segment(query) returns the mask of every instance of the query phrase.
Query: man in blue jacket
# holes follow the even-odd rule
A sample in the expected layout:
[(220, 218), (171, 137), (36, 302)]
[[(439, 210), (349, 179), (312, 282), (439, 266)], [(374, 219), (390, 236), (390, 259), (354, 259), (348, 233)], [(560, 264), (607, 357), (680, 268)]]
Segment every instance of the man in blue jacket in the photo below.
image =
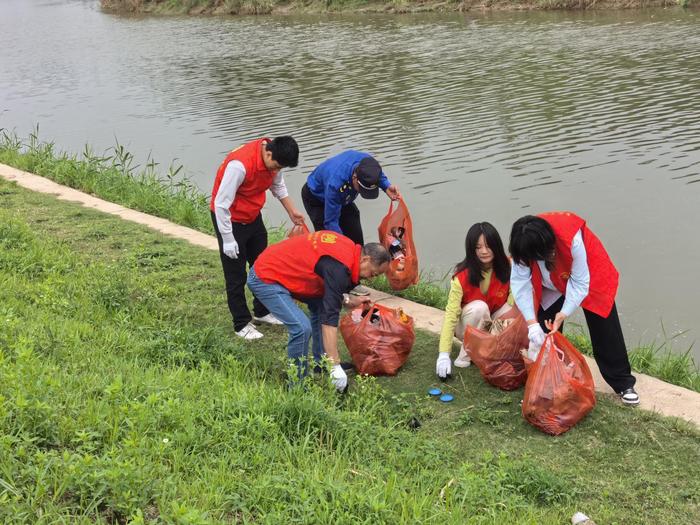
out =
[(364, 241), (359, 210), (354, 202), (358, 195), (366, 199), (377, 199), (380, 187), (393, 201), (401, 197), (398, 188), (390, 183), (377, 161), (367, 153), (352, 150), (348, 150), (324, 161), (310, 174), (302, 190), (302, 199), (307, 213), (316, 231), (323, 230), (331, 230), (342, 234), (351, 239), (357, 244), (364, 245)]

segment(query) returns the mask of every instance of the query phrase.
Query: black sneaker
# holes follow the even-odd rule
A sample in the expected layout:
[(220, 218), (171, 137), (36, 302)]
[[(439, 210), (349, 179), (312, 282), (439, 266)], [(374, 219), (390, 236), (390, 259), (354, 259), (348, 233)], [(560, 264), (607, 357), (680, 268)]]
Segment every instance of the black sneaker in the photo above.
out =
[(618, 393), (623, 404), (630, 406), (635, 406), (639, 404), (640, 400), (639, 396), (633, 387), (628, 388), (623, 391)]

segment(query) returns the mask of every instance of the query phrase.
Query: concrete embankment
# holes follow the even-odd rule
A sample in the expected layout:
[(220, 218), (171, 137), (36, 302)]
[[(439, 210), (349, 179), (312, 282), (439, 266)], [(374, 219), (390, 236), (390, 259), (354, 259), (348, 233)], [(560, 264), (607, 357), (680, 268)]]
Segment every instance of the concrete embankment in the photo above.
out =
[[(100, 199), (85, 193), (56, 183), (43, 177), (0, 164), (0, 176), (25, 188), (35, 191), (52, 195), (61, 200), (76, 202), (86, 207), (96, 209), (148, 227), (165, 234), (211, 250), (218, 250), (215, 237), (177, 224)], [(700, 393), (667, 383), (656, 378), (642, 374), (635, 374), (637, 378), (637, 389), (641, 397), (641, 408), (657, 412), (666, 416), (679, 417), (700, 426)], [(400, 307), (415, 319), (417, 328), (439, 335), (442, 324), (443, 312), (438, 309), (416, 303), (378, 291), (372, 291), (372, 299), (383, 304), (393, 307)], [(603, 380), (594, 359), (586, 357), (595, 379), (596, 388), (600, 393), (611, 394), (612, 390)]]

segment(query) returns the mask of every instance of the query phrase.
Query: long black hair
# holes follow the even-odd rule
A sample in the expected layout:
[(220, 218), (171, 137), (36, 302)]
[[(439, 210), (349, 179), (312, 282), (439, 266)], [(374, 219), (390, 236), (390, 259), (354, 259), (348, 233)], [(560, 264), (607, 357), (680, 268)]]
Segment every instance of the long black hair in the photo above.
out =
[(515, 263), (528, 267), (532, 262), (540, 260), (545, 261), (545, 266), (550, 272), (553, 268), (553, 257), (555, 246), (555, 234), (549, 223), (540, 217), (529, 215), (520, 218), (513, 225), (510, 236), (509, 251)]
[(469, 281), (472, 286), (479, 286), (484, 268), (477, 256), (476, 249), (480, 236), (483, 235), (486, 243), (493, 253), (494, 256), (492, 264), (493, 271), (498, 279), (502, 282), (507, 283), (510, 278), (510, 261), (506, 255), (500, 235), (493, 225), (488, 222), (480, 222), (471, 226), (467, 233), (465, 241), (465, 258), (456, 265), (455, 270), (455, 274), (467, 268), (469, 277)]

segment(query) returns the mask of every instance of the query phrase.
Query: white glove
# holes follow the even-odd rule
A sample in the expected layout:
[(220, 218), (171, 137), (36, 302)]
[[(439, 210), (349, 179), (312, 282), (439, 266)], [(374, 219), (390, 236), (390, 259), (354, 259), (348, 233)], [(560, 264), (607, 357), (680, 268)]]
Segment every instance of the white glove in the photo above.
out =
[(532, 361), (536, 361), (540, 351), (541, 347), (541, 345), (537, 345), (532, 342), (530, 342), (529, 346), (526, 353), (528, 359)]
[(440, 379), (446, 379), (451, 373), (451, 363), (450, 354), (447, 352), (440, 352), (436, 364), (436, 373)]
[(532, 347), (536, 347), (538, 351), (544, 342), (546, 335), (542, 329), (539, 323), (536, 322), (528, 326), (528, 337)]
[(239, 248), (237, 243), (232, 234), (223, 240), (223, 247), (222, 249), (224, 254), (228, 257), (232, 259), (237, 259), (239, 254)]
[(347, 375), (339, 363), (331, 368), (331, 381), (339, 392), (344, 392), (347, 387)]

